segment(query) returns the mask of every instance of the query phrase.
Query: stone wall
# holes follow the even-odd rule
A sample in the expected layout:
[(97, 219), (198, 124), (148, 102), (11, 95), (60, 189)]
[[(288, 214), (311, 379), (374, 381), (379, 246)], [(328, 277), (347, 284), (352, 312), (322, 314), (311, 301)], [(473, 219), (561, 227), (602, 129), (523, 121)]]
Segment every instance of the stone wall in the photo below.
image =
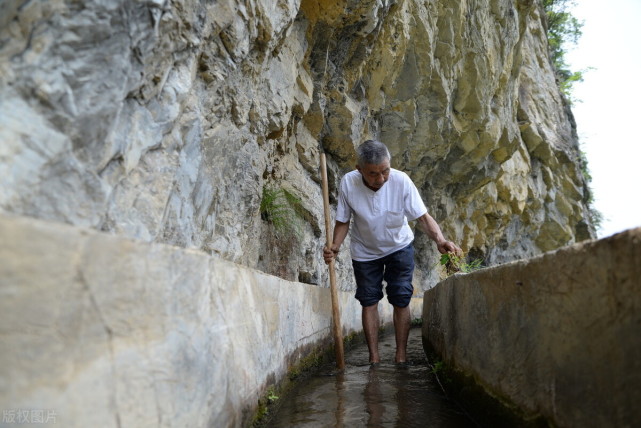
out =
[[(25, 218), (0, 216), (0, 335), (2, 342), (0, 357), (0, 409), (7, 412), (31, 409), (53, 411), (57, 427), (241, 427), (251, 420), (259, 398), (265, 394), (267, 387), (281, 380), (289, 368), (317, 346), (331, 344), (331, 302), (328, 288), (290, 282), (193, 250), (162, 244), (147, 243), (83, 228)], [(351, 292), (339, 294), (344, 333), (360, 330), (360, 307)], [(381, 305), (382, 321), (391, 321), (390, 305)], [(413, 301), (413, 316), (420, 316), (420, 298)]]
[(486, 269), (469, 274), (452, 276), (424, 294), (423, 335), (426, 349), (436, 351), (447, 365), (473, 379), (487, 392), (529, 419), (540, 417), (559, 427), (634, 427), (641, 421), (641, 324), (641, 229), (634, 229), (608, 238), (566, 248), (531, 259)]
[[(297, 0), (143, 1), (57, 0), (43, 1), (7, 0), (0, 3), (0, 211), (77, 225), (150, 242), (193, 248), (289, 279), (322, 285), (327, 277), (320, 258), (323, 218), (318, 168), (320, 149), (328, 152), (332, 199), (340, 176), (354, 166), (354, 147), (367, 138), (380, 138), (391, 147), (393, 166), (408, 172), (418, 186), (428, 208), (450, 238), (489, 264), (532, 255), (593, 236), (586, 209), (588, 193), (581, 171), (574, 121), (555, 83), (546, 45), (544, 15), (535, 0)], [(260, 206), (266, 191), (284, 189), (292, 195), (300, 225), (294, 233), (280, 234)], [(439, 279), (430, 269), (438, 256), (434, 245), (419, 233), (417, 286), (427, 289)], [(341, 288), (354, 288), (348, 252), (343, 252), (337, 265)]]

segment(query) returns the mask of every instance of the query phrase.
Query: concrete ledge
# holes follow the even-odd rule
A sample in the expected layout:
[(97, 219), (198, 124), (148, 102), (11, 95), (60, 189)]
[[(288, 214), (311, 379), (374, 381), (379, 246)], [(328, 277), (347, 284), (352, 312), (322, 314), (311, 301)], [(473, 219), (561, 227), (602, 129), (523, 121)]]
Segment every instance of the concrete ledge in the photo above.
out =
[(423, 337), (426, 348), (437, 352), (446, 364), (466, 376), (470, 376), (490, 394), (509, 406), (517, 407), (526, 419), (541, 417), (558, 427), (633, 427), (641, 421), (641, 280), (641, 229), (634, 229), (605, 239), (572, 246), (531, 259), (486, 269), (470, 274), (450, 277), (424, 294)]
[[(25, 218), (0, 216), (0, 334), (3, 342), (0, 357), (0, 409), (9, 411), (38, 410), (54, 411), (56, 424), (67, 427), (157, 427), (168, 426), (211, 427), (237, 427), (247, 425), (268, 385), (286, 376), (288, 363), (296, 363), (313, 347), (331, 340), (331, 304), (329, 289), (285, 281), (199, 252), (158, 244), (149, 244), (66, 225)], [(342, 323), (345, 334), (361, 329), (360, 307), (351, 293), (341, 293)], [(390, 305), (381, 305), (381, 320), (391, 322)], [(415, 299), (414, 315), (420, 315), (421, 299)]]

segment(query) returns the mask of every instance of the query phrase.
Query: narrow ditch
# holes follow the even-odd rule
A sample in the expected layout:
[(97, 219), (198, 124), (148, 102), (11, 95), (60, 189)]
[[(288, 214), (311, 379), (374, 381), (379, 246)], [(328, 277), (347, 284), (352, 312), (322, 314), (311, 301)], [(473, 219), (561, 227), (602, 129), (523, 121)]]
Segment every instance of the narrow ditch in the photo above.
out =
[(333, 362), (322, 365), (319, 369), (289, 390), (287, 394), (278, 398), (279, 403), (265, 422), (265, 427), (404, 427), (429, 427), (466, 428), (478, 426), (456, 402), (449, 399), (441, 387), (424, 353), (420, 328), (411, 328), (407, 356), (410, 365), (402, 366), (394, 364), (395, 341), (393, 332), (380, 335), (381, 364), (373, 367), (368, 364), (368, 351), (364, 342), (354, 346), (345, 354), (346, 368), (341, 374), (337, 371)]

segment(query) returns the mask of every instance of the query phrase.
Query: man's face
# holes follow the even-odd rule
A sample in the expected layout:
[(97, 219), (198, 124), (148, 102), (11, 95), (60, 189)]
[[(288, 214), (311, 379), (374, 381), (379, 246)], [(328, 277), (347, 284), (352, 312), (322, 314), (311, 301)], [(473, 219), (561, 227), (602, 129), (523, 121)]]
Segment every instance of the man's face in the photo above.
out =
[(360, 172), (367, 187), (375, 191), (380, 189), (385, 184), (389, 178), (390, 170), (390, 165), (389, 160), (385, 160), (380, 164), (376, 165), (370, 164), (365, 164), (362, 166), (357, 165), (356, 168)]

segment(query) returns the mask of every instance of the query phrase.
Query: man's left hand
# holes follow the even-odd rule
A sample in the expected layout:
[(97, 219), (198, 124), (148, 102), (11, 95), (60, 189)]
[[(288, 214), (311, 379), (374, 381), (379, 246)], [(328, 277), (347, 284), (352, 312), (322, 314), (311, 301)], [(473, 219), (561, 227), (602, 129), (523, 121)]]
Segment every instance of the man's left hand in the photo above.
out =
[(454, 243), (450, 241), (444, 241), (436, 245), (438, 249), (438, 250), (441, 254), (445, 254), (452, 253), (459, 257), (463, 257), (463, 252), (460, 247), (459, 247)]

